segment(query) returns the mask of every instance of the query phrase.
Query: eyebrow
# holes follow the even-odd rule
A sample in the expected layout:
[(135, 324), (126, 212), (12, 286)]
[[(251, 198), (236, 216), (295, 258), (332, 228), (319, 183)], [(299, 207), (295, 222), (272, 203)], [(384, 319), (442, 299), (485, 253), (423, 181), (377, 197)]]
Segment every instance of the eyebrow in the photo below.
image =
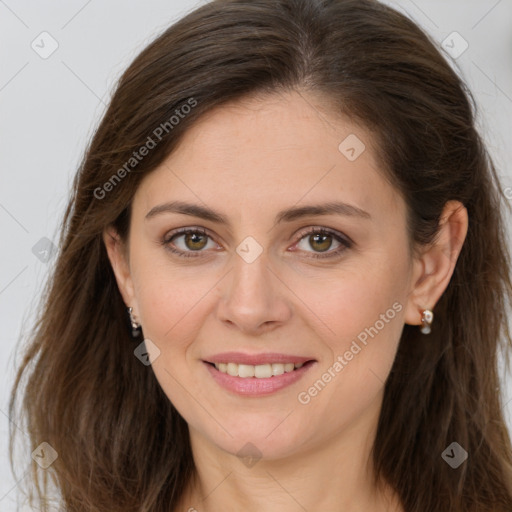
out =
[[(341, 202), (328, 202), (328, 203), (317, 205), (309, 205), (285, 209), (278, 212), (275, 218), (275, 225), (284, 222), (290, 222), (308, 216), (317, 216), (334, 214), (351, 217), (358, 217), (364, 219), (371, 219), (371, 215), (367, 212), (353, 205)], [(226, 216), (208, 207), (181, 201), (172, 201), (155, 206), (146, 214), (145, 219), (147, 220), (164, 213), (174, 213), (188, 215), (231, 227), (231, 224)]]

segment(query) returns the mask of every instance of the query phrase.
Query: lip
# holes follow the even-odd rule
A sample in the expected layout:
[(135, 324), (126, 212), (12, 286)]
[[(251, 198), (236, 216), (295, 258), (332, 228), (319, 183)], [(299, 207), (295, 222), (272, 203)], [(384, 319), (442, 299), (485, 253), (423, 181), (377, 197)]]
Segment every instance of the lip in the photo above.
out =
[(203, 360), (208, 363), (230, 363), (253, 365), (253, 366), (264, 364), (279, 363), (283, 364), (288, 363), (300, 364), (316, 360), (312, 357), (305, 357), (288, 354), (278, 353), (247, 354), (239, 352), (226, 352), (224, 353), (216, 354)]
[[(304, 358), (295, 358), (295, 363), (305, 363), (302, 367), (287, 373), (267, 378), (259, 378), (253, 377), (245, 378), (232, 376), (226, 373), (220, 372), (211, 362), (203, 361), (203, 364), (212, 377), (220, 387), (235, 394), (247, 397), (256, 397), (267, 396), (293, 384), (299, 380), (316, 364), (315, 360)], [(218, 362), (237, 362), (232, 359), (225, 359)], [(286, 362), (293, 362), (289, 355)], [(253, 357), (258, 357), (258, 361), (262, 360), (261, 355)], [(273, 358), (271, 362), (281, 362)], [(240, 364), (255, 364), (241, 362)]]

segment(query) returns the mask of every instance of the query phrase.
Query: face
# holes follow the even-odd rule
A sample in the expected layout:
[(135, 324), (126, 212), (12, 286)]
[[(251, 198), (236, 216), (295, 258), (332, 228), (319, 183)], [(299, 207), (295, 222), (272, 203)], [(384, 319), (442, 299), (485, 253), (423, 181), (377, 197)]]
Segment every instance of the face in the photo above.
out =
[(133, 308), (154, 358), (152, 368), (165, 393), (190, 426), (191, 432), (222, 450), (235, 454), (249, 442), (264, 456), (271, 460), (307, 450), (378, 415), (385, 381), (395, 358), (411, 286), (412, 268), (408, 247), (405, 202), (383, 176), (370, 133), (346, 120), (332, 117), (319, 99), (306, 94), (289, 94), (247, 99), (209, 112), (188, 131), (176, 151), (156, 170), (144, 178), (134, 197), (125, 271), (115, 271), (124, 300)]

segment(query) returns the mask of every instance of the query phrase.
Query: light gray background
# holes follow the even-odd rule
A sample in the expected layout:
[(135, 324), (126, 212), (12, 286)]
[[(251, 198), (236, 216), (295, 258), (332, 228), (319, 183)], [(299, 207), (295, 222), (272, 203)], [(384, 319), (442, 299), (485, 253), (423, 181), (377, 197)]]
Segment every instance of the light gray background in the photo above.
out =
[[(27, 330), (33, 319), (33, 309), (52, 262), (43, 263), (31, 250), (43, 236), (57, 243), (57, 223), (61, 219), (72, 179), (83, 151), (107, 103), (113, 84), (137, 53), (152, 39), (173, 21), (203, 2), (187, 0), (156, 0), (133, 2), (118, 0), (66, 0), (54, 1), (28, 0), (0, 0), (0, 219), (1, 231), (0, 274), (0, 451), (0, 510), (15, 511), (18, 495), (16, 482), (10, 473), (7, 456), (8, 400), (14, 373), (15, 357), (14, 350), (20, 335)], [(453, 62), (472, 90), (480, 108), (479, 124), (507, 188), (508, 196), (512, 197), (512, 2), (508, 0), (388, 0), (389, 4), (406, 13), (424, 28), (442, 47), (442, 40), (459, 52), (468, 44), (468, 49)], [(30, 45), (42, 45), (40, 34), (47, 31), (58, 43), (57, 51), (44, 60)], [(512, 399), (512, 380), (507, 376), (507, 401)], [(504, 407), (511, 426), (512, 401)], [(50, 40), (45, 38), (44, 49), (50, 49)], [(28, 458), (21, 468), (30, 466)]]

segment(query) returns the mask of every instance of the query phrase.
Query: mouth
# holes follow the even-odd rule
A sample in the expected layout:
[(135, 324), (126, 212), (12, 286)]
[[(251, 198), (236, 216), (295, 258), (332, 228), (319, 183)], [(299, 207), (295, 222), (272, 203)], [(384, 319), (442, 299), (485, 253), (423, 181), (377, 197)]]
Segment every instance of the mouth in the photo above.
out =
[(232, 362), (227, 359), (223, 362), (202, 361), (209, 374), (220, 387), (237, 395), (248, 397), (258, 397), (272, 394), (299, 381), (317, 362), (316, 360), (303, 358), (303, 361), (275, 362), (266, 362), (262, 364), (245, 364)]

